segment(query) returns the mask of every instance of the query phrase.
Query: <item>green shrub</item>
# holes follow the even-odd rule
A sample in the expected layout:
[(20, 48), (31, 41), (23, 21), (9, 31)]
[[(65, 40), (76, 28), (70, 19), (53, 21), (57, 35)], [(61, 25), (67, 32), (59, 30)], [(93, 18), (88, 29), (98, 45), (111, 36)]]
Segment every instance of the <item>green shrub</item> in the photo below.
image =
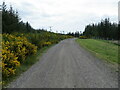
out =
[(83, 39), (87, 39), (89, 38), (85, 36), (81, 36), (78, 38)]

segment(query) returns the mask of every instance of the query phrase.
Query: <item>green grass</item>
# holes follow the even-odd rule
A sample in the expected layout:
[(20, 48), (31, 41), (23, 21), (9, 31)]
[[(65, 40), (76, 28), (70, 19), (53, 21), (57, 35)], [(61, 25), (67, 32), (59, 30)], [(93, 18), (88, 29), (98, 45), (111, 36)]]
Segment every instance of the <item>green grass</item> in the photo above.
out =
[(81, 46), (93, 53), (93, 54), (99, 58), (107, 61), (116, 64), (114, 63), (118, 63), (118, 45), (117, 45), (110, 43), (106, 42), (108, 41), (102, 40), (88, 39), (76, 39), (76, 42), (80, 44), (80, 46)]
[(43, 54), (44, 53), (51, 47), (54, 45), (50, 45), (52, 46), (43, 47), (42, 49), (38, 50), (38, 52), (34, 55), (32, 55), (26, 58), (25, 62), (22, 64), (21, 65), (21, 66), (16, 69), (16, 74), (15, 75), (11, 77), (6, 79), (7, 80), (3, 80), (4, 85), (3, 83), (2, 87), (4, 88), (7, 87), (8, 84), (14, 80), (16, 80), (21, 74), (27, 70), (34, 64), (38, 61), (39, 61), (40, 58)]

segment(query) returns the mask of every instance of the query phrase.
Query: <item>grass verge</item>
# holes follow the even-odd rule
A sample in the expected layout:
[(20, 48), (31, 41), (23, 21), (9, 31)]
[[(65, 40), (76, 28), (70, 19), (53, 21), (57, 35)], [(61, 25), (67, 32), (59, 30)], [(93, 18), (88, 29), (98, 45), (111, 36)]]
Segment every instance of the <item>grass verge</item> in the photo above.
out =
[(26, 58), (25, 62), (21, 64), (21, 66), (16, 69), (16, 74), (15, 75), (10, 77), (11, 78), (7, 78), (7, 79), (2, 81), (3, 83), (2, 87), (5, 88), (6, 88), (9, 83), (17, 79), (22, 73), (26, 71), (34, 64), (38, 61), (39, 61), (39, 59), (43, 54), (44, 53), (51, 47), (54, 45), (52, 45), (44, 47), (37, 51), (38, 52), (34, 55), (32, 55)]
[(76, 39), (76, 42), (80, 44), (80, 46), (81, 46), (93, 53), (94, 55), (101, 59), (105, 60), (114, 64), (119, 63), (118, 60), (118, 45), (112, 44), (114, 43), (109, 43), (106, 41), (101, 40), (89, 39)]

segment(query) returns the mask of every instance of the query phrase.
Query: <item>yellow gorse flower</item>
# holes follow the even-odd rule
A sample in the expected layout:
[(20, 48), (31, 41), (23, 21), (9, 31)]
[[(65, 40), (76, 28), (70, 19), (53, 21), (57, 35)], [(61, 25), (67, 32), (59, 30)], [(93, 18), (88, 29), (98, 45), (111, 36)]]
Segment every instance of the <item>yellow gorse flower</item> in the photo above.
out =
[(16, 36), (9, 34), (3, 34), (3, 39), (4, 37), (5, 39), (4, 41), (4, 38), (2, 43), (1, 42), (2, 46), (2, 70), (3, 78), (5, 78), (15, 74), (16, 68), (20, 66), (20, 62), (24, 62), (24, 61), (28, 55), (35, 54), (37, 51), (37, 47), (29, 42), (28, 42), (27, 38), (23, 37), (24, 36), (20, 37), (21, 36), (17, 37)]

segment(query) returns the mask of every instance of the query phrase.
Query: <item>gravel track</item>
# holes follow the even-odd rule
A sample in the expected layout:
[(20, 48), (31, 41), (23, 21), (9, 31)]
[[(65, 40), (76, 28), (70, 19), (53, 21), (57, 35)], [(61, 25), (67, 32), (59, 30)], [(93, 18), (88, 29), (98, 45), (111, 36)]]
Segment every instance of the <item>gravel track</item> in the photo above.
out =
[(67, 39), (62, 41), (48, 50), (40, 59), (40, 60), (24, 73), (16, 80), (9, 85), (10, 88), (118, 88), (118, 76), (116, 71), (117, 67), (116, 65), (116, 68), (113, 68), (111, 64), (104, 61), (105, 60), (100, 60), (95, 57), (87, 51), (85, 50), (81, 47), (75, 42), (75, 39)]

